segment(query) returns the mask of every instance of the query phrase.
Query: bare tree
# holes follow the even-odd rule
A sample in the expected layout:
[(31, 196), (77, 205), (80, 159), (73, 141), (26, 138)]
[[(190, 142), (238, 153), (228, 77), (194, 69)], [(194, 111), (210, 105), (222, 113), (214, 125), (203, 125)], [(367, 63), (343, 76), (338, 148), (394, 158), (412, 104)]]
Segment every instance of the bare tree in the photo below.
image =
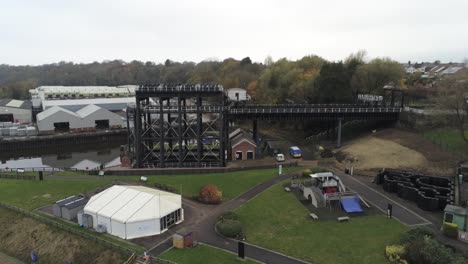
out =
[(468, 144), (468, 138), (465, 132), (468, 121), (467, 115), (468, 111), (468, 75), (462, 77), (456, 78), (449, 78), (442, 81), (439, 85), (437, 89), (437, 93), (434, 99), (439, 109), (448, 111), (449, 115), (454, 116), (455, 125), (458, 129), (463, 140)]

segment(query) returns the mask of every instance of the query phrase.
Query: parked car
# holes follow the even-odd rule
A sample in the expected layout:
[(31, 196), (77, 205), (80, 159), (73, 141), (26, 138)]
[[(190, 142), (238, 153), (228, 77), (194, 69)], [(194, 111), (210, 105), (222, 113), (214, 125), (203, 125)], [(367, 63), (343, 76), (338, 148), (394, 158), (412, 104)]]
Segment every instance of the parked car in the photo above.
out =
[(298, 146), (292, 146), (291, 148), (290, 146), (289, 152), (290, 150), (290, 155), (294, 158), (300, 158), (302, 157), (302, 153)]
[(285, 156), (282, 154), (277, 154), (276, 157), (276, 161), (281, 162), (285, 161)]

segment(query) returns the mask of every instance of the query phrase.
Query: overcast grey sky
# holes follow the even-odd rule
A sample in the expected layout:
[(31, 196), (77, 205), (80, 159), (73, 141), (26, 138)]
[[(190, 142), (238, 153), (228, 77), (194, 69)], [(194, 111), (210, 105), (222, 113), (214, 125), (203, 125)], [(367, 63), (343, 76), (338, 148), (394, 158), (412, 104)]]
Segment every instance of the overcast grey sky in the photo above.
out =
[(393, 0), (389, 1), (373, 0), (233, 0), (229, 1), (201, 0), (194, 1), (180, 0), (79, 0), (74, 1), (58, 0), (0, 0), (0, 63), (20, 65), (29, 64), (34, 65), (62, 61), (85, 62), (119, 59), (164, 62), (167, 58), (178, 61), (199, 61), (210, 58), (222, 59), (229, 57), (240, 59), (249, 55), (254, 61), (263, 61), (269, 54), (274, 59), (283, 58), (296, 59), (306, 55), (315, 54), (330, 60), (339, 60), (361, 49), (367, 50), (369, 58), (387, 56), (402, 62), (413, 61), (461, 61), (468, 56), (468, 0)]

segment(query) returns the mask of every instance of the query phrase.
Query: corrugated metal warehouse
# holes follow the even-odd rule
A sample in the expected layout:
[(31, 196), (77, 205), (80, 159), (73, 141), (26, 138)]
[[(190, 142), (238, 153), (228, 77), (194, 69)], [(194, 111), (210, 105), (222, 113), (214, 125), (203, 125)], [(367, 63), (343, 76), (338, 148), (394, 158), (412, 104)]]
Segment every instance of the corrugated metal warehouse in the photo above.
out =
[(76, 219), (79, 211), (83, 210), (88, 201), (88, 199), (84, 198), (78, 198), (80, 199), (74, 200), (65, 204), (61, 207), (61, 213), (63, 219), (70, 220), (70, 221)]
[(58, 132), (65, 132), (70, 131), (74, 132), (83, 131), (93, 131), (97, 129), (107, 129), (122, 128), (126, 127), (126, 123), (123, 117), (120, 116), (107, 110), (94, 105), (89, 105), (76, 112), (73, 112), (63, 108), (55, 106), (37, 114), (37, 126), (40, 134), (48, 134)]
[(32, 115), (32, 106), (30, 101), (26, 101), (10, 99), (0, 99), (0, 122), (11, 122), (16, 123), (18, 122), (22, 124), (27, 123), (31, 123)]
[(166, 231), (170, 226), (182, 222), (184, 218), (182, 206), (182, 200), (180, 195), (141, 186), (123, 186), (115, 185), (91, 197), (84, 209), (84, 213), (93, 217), (93, 228), (98, 228), (105, 227), (107, 233), (117, 236), (124, 239), (130, 239), (160, 234)]

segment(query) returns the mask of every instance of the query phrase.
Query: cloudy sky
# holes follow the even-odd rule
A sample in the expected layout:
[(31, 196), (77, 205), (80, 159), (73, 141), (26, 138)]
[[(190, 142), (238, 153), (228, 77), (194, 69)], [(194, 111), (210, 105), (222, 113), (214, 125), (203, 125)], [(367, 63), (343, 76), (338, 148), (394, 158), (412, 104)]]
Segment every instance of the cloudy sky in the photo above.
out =
[(249, 56), (255, 61), (262, 62), (269, 54), (275, 60), (282, 57), (296, 59), (306, 55), (315, 54), (330, 60), (341, 60), (351, 53), (363, 49), (367, 51), (369, 58), (387, 56), (402, 62), (413, 61), (461, 61), (468, 57), (468, 1), (464, 0), (313, 0), (236, 0), (232, 1), (212, 0), (165, 0), (83, 0), (75, 1), (53, 0), (0, 0), (0, 64), (33, 65), (62, 61), (87, 62), (118, 59), (163, 62), (167, 59), (198, 62), (207, 59), (241, 58)]

